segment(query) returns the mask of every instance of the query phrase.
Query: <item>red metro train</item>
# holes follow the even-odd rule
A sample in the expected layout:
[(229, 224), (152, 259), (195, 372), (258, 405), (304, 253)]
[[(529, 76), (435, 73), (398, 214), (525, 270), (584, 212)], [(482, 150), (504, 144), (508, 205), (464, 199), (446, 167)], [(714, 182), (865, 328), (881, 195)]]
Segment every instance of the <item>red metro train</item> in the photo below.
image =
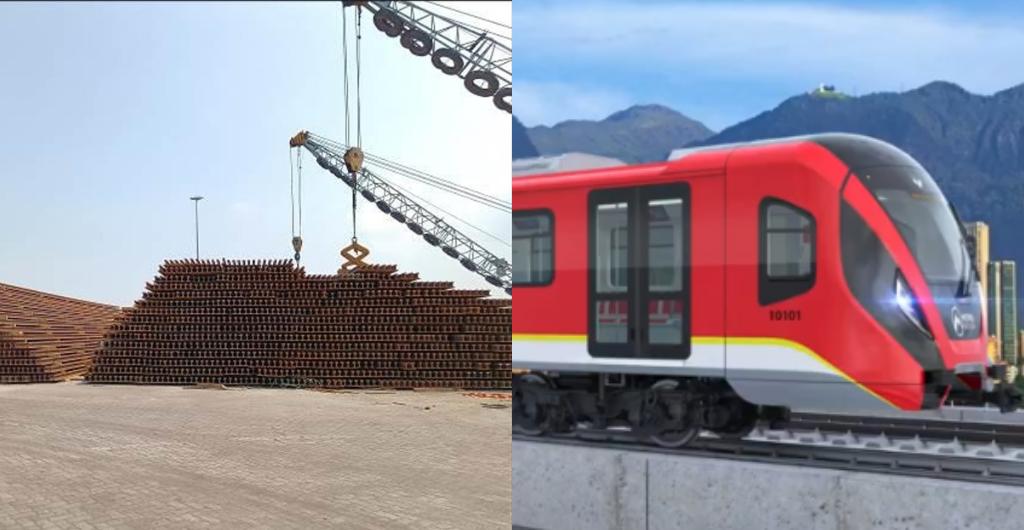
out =
[(913, 158), (889, 144), (859, 135), (825, 134), (768, 141), (697, 148), (670, 162), (513, 178), (513, 369), (513, 423), (522, 432), (568, 431), (582, 425), (600, 429), (623, 424), (665, 446), (684, 445), (703, 429), (724, 436), (745, 436), (759, 420), (782, 419), (791, 409), (830, 411), (916, 410), (936, 408), (949, 401), (998, 403), (1003, 410), (1017, 408), (1021, 395), (1002, 382), (1006, 367), (988, 362), (982, 293), (959, 219), (927, 172)]

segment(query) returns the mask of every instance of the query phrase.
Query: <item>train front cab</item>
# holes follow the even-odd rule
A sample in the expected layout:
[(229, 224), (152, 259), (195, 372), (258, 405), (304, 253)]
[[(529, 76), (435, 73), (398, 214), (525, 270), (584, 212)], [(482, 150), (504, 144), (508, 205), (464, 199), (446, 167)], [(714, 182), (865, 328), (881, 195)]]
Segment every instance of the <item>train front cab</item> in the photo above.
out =
[[(727, 379), (739, 394), (754, 403), (783, 405), (791, 408), (867, 412), (896, 408), (910, 410), (936, 407), (953, 390), (966, 394), (976, 392), (987, 374), (980, 299), (958, 225), (937, 187), (914, 160), (885, 143), (848, 135), (826, 135), (798, 142), (735, 149), (727, 167)], [(955, 327), (959, 335), (946, 332)]]

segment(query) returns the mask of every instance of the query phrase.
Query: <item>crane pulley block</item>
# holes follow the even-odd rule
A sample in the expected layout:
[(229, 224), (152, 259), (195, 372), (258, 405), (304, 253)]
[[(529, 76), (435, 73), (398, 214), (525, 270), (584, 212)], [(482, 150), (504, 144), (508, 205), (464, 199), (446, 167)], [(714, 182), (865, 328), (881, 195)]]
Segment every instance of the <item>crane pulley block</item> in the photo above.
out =
[(364, 159), (364, 152), (358, 147), (350, 147), (344, 154), (343, 160), (344, 160), (346, 167), (350, 173), (356, 173), (361, 170)]
[(308, 131), (301, 131), (291, 138), (289, 142), (290, 147), (299, 147), (304, 145), (307, 140), (309, 135)]

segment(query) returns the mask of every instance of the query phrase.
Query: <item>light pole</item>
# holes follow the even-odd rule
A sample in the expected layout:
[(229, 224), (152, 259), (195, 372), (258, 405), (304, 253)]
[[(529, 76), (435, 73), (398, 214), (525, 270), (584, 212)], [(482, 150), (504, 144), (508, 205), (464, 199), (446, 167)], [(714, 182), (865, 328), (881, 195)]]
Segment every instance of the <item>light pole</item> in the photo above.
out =
[(195, 219), (196, 241), (196, 259), (199, 260), (199, 226), (198, 205), (199, 201), (204, 198), (201, 196), (194, 196), (189, 198), (194, 202), (195, 206)]

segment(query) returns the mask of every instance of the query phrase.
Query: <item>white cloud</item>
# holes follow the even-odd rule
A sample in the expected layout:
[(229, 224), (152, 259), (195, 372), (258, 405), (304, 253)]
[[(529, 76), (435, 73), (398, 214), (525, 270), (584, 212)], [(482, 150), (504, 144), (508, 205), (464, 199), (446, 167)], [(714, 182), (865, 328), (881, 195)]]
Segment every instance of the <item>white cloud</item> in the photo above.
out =
[(914, 87), (936, 79), (951, 80), (974, 92), (990, 93), (1022, 82), (1019, 55), (1024, 48), (1024, 24), (932, 9), (851, 8), (793, 3), (621, 3), (588, 3), (586, 9), (563, 3), (515, 10), (517, 51), (533, 56), (604, 66), (612, 76), (620, 77), (636, 71), (653, 72), (669, 77), (693, 75), (703, 78), (743, 79), (753, 76), (766, 81), (799, 78), (857, 85), (860, 92)]
[(626, 94), (614, 91), (560, 82), (537, 82), (517, 78), (514, 82), (515, 115), (527, 126), (550, 125), (568, 119), (601, 119), (629, 105), (631, 100)]

